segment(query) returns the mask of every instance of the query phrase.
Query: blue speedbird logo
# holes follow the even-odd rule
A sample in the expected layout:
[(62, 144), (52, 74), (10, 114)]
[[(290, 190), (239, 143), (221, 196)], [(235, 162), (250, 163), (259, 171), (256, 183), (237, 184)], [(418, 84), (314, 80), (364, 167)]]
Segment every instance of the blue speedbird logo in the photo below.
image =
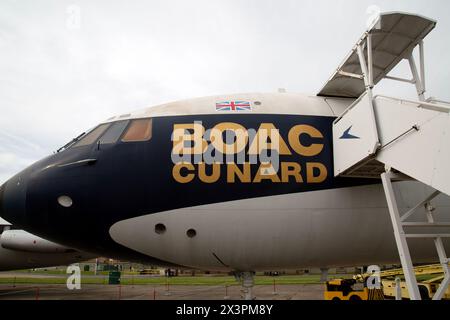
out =
[(352, 127), (351, 125), (347, 130), (345, 130), (341, 137), (338, 139), (359, 139), (361, 138), (354, 135), (350, 134), (350, 129), (351, 131)]

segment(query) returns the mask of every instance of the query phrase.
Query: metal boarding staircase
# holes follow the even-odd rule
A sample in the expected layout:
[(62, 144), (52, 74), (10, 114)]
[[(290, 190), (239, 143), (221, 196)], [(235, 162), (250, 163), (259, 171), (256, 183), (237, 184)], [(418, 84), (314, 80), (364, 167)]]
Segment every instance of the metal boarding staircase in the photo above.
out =
[[(449, 259), (446, 253), (442, 239), (450, 237), (450, 232), (430, 232), (430, 230), (449, 230), (450, 222), (437, 222), (433, 214), (434, 209), (430, 202), (440, 194), (450, 195), (450, 104), (436, 99), (425, 99), (425, 71), (423, 38), (437, 25), (435, 21), (416, 15), (395, 12), (382, 14), (364, 34), (318, 95), (325, 96), (351, 97), (357, 100), (333, 122), (334, 170), (335, 176), (367, 178), (381, 178), (387, 201), (402, 266), (411, 299), (420, 300), (420, 295), (407, 242), (409, 238), (433, 239), (444, 274), (444, 279), (432, 299), (441, 299), (450, 283)], [(435, 189), (433, 193), (401, 216), (391, 181), (416, 180)], [(416, 101), (378, 95), (373, 96), (373, 88), (382, 78), (409, 83), (416, 87), (418, 100)], [(388, 73), (405, 58), (409, 63), (412, 79), (388, 76)], [(426, 222), (406, 222), (417, 210), (425, 207)], [(413, 52), (418, 46), (420, 62), (418, 69)], [(409, 233), (404, 230), (412, 227), (416, 230), (422, 228), (425, 233)]]

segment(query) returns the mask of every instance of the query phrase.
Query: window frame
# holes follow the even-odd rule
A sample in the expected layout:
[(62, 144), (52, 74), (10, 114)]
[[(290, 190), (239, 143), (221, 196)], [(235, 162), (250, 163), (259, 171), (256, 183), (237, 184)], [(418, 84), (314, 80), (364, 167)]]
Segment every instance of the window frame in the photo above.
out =
[[(106, 131), (111, 127), (111, 123), (100, 123), (100, 124), (96, 126), (87, 132), (86, 133), (86, 134), (82, 136), (80, 140), (77, 141), (69, 147), (69, 149), (81, 147), (84, 147), (91, 146), (97, 143), (101, 138)], [(92, 133), (96, 130), (102, 126), (105, 126), (105, 128), (94, 140), (94, 141), (88, 144), (84, 144), (80, 145), (78, 144), (80, 143)]]
[[(142, 118), (128, 119), (129, 121), (128, 125), (126, 127), (122, 133), (121, 137), (119, 139), (120, 143), (130, 143), (143, 142), (150, 141), (153, 137), (153, 118), (151, 117), (145, 117), (147, 118)], [(145, 120), (149, 121), (150, 125), (150, 133), (148, 138), (136, 140), (124, 140), (125, 135), (126, 135), (133, 124), (134, 122), (138, 121), (142, 121)]]
[[(102, 134), (98, 139), (97, 142), (100, 142), (100, 145), (112, 145), (123, 142), (121, 140), (123, 136), (127, 131), (130, 124), (132, 120), (128, 119), (124, 119), (126, 120), (121, 120), (109, 122), (109, 126)], [(116, 140), (113, 142), (111, 142), (107, 143), (102, 141), (102, 139), (107, 132), (115, 125), (119, 123), (120, 122), (127, 122), (126, 124), (119, 135), (118, 135)]]

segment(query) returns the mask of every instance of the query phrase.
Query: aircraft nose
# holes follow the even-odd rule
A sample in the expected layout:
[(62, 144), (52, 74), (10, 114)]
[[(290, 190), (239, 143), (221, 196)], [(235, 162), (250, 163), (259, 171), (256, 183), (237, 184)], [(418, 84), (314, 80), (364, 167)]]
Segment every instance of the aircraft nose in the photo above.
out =
[(4, 185), (1, 185), (0, 188), (0, 217), (3, 217), (3, 197), (4, 189)]
[(11, 223), (19, 225), (23, 224), (25, 220), (26, 210), (26, 184), (23, 178), (17, 176), (12, 178), (0, 187), (0, 216), (4, 219)]

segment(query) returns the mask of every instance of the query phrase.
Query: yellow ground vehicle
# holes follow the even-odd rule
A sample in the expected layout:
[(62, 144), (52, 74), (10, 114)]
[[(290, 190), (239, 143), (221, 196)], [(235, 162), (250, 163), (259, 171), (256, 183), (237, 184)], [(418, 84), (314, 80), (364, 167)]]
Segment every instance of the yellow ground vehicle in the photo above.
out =
[(361, 300), (383, 300), (384, 298), (383, 291), (380, 289), (371, 289), (364, 287), (359, 290), (353, 287), (358, 285), (362, 285), (362, 283), (358, 283), (357, 279), (335, 279), (326, 282), (326, 289), (324, 295), (325, 300), (348, 300), (352, 301)]
[[(420, 266), (414, 268), (416, 277), (424, 278), (418, 281), (419, 289), (422, 299), (431, 299), (438, 288), (440, 283), (444, 277), (441, 265), (437, 264)], [(388, 270), (381, 273), (383, 290), (385, 297), (395, 298), (396, 282), (387, 278), (394, 276), (402, 276), (402, 269), (395, 269), (393, 270)], [(405, 281), (400, 282), (402, 298), (409, 299), (408, 292)], [(450, 288), (447, 288), (443, 298), (445, 300), (450, 300)], [(437, 275), (439, 276), (431, 277), (433, 275)]]
[[(380, 272), (381, 285), (381, 289), (370, 289), (366, 287), (366, 282), (370, 274), (362, 274), (356, 275), (351, 279), (335, 279), (326, 282), (326, 289), (324, 293), (325, 300), (376, 300), (391, 299), (395, 298), (396, 292), (396, 284), (395, 277), (401, 277), (403, 274), (402, 268), (397, 269), (393, 269)], [(418, 281), (419, 289), (422, 299), (431, 299), (439, 286), (439, 282), (443, 279), (443, 268), (438, 264), (414, 267), (416, 277), (423, 278)], [(410, 299), (405, 281), (400, 281), (401, 293), (402, 299)], [(444, 299), (450, 300), (450, 288), (448, 288), (443, 298)], [(434, 278), (429, 276), (440, 274)]]

